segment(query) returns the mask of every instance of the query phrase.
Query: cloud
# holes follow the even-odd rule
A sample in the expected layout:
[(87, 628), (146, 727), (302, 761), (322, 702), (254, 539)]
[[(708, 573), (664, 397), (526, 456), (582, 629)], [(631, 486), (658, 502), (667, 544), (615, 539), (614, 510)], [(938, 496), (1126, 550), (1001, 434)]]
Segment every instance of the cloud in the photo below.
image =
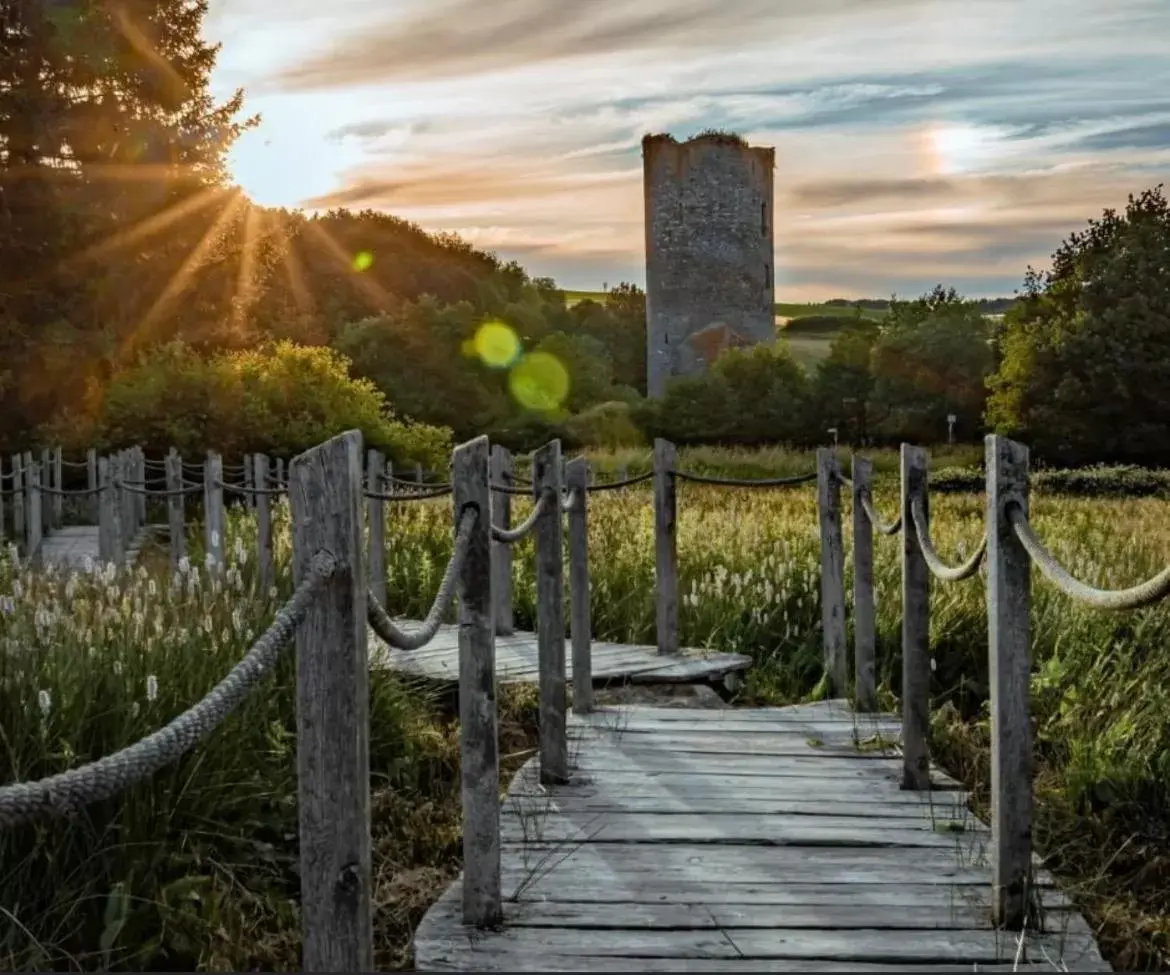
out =
[(925, 0), (728, 0), (719, 4), (704, 0), (643, 0), (638, 5), (621, 0), (449, 0), (445, 3), (426, 0), (412, 14), (341, 37), (330, 48), (282, 71), (280, 81), (287, 89), (358, 85), (366, 83), (470, 76), (527, 65), (591, 56), (666, 49), (679, 51), (716, 48), (739, 40), (760, 39), (760, 32), (858, 12), (896, 14)]
[(1077, 145), (1080, 149), (1090, 151), (1108, 151), (1120, 149), (1170, 149), (1170, 122), (1162, 121), (1153, 124), (1135, 125), (1097, 133), (1078, 140)]

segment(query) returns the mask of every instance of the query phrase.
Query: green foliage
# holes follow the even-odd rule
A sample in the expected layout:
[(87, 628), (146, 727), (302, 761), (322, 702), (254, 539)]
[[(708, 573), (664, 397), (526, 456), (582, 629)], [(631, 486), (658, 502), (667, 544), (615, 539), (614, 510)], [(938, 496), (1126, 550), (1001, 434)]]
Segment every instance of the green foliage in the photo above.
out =
[(640, 446), (644, 439), (633, 418), (633, 412), (629, 403), (617, 401), (611, 401), (597, 404), (565, 421), (564, 428), (567, 439), (582, 447), (597, 447), (611, 449)]
[(998, 340), (1001, 361), (990, 385), (987, 420), (997, 431), (1030, 441), (1038, 455), (1077, 464), (1099, 459), (1150, 464), (1170, 461), (1170, 442), (1165, 435), (1170, 422), (1170, 232), (1170, 208), (1160, 186), (1129, 199), (1124, 215), (1108, 209), (1083, 232), (1074, 232), (1055, 253), (1051, 270), (1042, 274), (1029, 268), (1022, 303), (1005, 318)]
[(859, 321), (864, 320), (859, 313), (852, 315), (807, 315), (792, 318), (783, 328), (784, 333), (790, 335), (806, 334), (815, 335), (829, 334), (835, 335), (845, 329), (851, 328)]
[(444, 462), (451, 441), (447, 430), (398, 420), (386, 407), (384, 394), (370, 381), (350, 377), (348, 360), (333, 350), (281, 342), (267, 348), (202, 356), (180, 342), (162, 346), (146, 356), (138, 366), (121, 372), (111, 381), (96, 431), (56, 431), (56, 438), (70, 449), (82, 449), (94, 441), (105, 447), (134, 443), (159, 453), (173, 445), (186, 455), (197, 456), (211, 448), (229, 454), (258, 451), (280, 456), (290, 456), (348, 429), (360, 429), (369, 445), (384, 450), (395, 463), (434, 465)]
[[(1089, 467), (1062, 469), (1041, 469), (1033, 471), (1030, 477), (1030, 484), (1035, 491), (1045, 494), (1090, 497), (1170, 497), (1170, 470), (1144, 468), (1132, 465), (1096, 465)], [(961, 467), (945, 467), (930, 471), (929, 481), (932, 491), (947, 492), (971, 492), (984, 491), (986, 484), (986, 473), (979, 465)]]

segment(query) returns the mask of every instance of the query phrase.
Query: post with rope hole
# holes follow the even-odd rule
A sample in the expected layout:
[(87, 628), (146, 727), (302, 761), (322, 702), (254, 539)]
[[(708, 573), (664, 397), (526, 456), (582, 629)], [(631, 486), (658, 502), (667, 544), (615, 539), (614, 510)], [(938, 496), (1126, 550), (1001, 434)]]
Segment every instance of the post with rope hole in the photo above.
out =
[(492, 595), (491, 480), (490, 444), (485, 435), (455, 448), (452, 467), (453, 509), (456, 531), (464, 512), (469, 508), (478, 512), (457, 584), (459, 668), (460, 749), (464, 871), (462, 889), (462, 916), (465, 924), (486, 927), (502, 922), (502, 895), (497, 692), (495, 670), (494, 615)]
[(657, 437), (653, 446), (656, 605), (656, 631), (657, 649), (660, 654), (673, 654), (679, 652), (678, 605), (678, 563), (676, 530), (677, 512), (677, 484), (675, 474), (678, 453), (673, 443)]
[(593, 689), (591, 659), (591, 617), (587, 514), (588, 502), (589, 464), (583, 455), (569, 461), (565, 468), (568, 512), (570, 586), (570, 623), (574, 714), (586, 714), (593, 710)]
[[(366, 514), (368, 529), (368, 549), (369, 595), (380, 607), (387, 608), (385, 529), (386, 502), (379, 498), (370, 497), (366, 503)], [(367, 452), (366, 473), (366, 490), (373, 495), (385, 491), (383, 474), (385, 463), (383, 453), (371, 447)]]
[(270, 486), (269, 479), (269, 460), (266, 454), (257, 453), (251, 458), (253, 469), (253, 481), (257, 529), (257, 544), (258, 578), (262, 593), (266, 594), (275, 582), (271, 511), (271, 497), (267, 492)]
[[(498, 635), (511, 635), (514, 631), (512, 584), (512, 550), (508, 543), (491, 540), (491, 559), (494, 632)], [(509, 488), (514, 486), (514, 463), (511, 453), (503, 446), (496, 444), (490, 447), (490, 475), (492, 483)], [(511, 527), (512, 495), (506, 491), (492, 491), (491, 496), (491, 522), (499, 528), (507, 529)]]
[(223, 465), (221, 454), (209, 450), (204, 466), (204, 507), (205, 551), (211, 560), (209, 567), (213, 573), (219, 574), (224, 571), (223, 553), (225, 544), (224, 536)]
[(63, 500), (64, 480), (63, 476), (64, 470), (62, 447), (58, 445), (52, 449), (52, 485), (56, 490), (51, 500), (52, 514), (52, 525), (54, 529), (60, 529), (63, 524)]
[(15, 543), (19, 545), (23, 544), (25, 531), (25, 501), (23, 492), (24, 471), (22, 457), (18, 454), (13, 454), (11, 458), (12, 464), (12, 492), (13, 538)]
[(841, 519), (840, 488), (840, 467), (833, 448), (818, 448), (816, 452), (818, 513), (820, 535), (821, 575), (820, 586), (823, 650), (825, 671), (829, 675), (834, 695), (845, 696), (848, 686), (848, 669), (844, 590), (844, 550)]
[(928, 461), (925, 449), (907, 444), (901, 444), (902, 581), (902, 687), (903, 789), (930, 790), (928, 737), (929, 733), (929, 701), (931, 678), (929, 635), (929, 611), (930, 577), (912, 512), (912, 503), (916, 500), (921, 503), (925, 531), (929, 525)]
[(367, 640), (367, 595), (362, 538), (362, 435), (350, 430), (296, 457), (289, 466), (289, 488), (292, 511), (294, 584), (298, 585), (311, 575), (314, 556), (326, 552), (335, 559), (336, 568), (311, 605), (296, 633), (298, 798), (304, 971), (314, 972), (360, 972), (373, 970), (372, 869), (369, 776), (369, 666)]
[(91, 447), (86, 452), (87, 487), (90, 492), (90, 506), (91, 514), (94, 524), (100, 524), (101, 510), (101, 500), (97, 493), (99, 485), (99, 476), (97, 454), (96, 449)]
[(1029, 556), (1014, 531), (1005, 511), (1008, 502), (1020, 505), (1026, 515), (1028, 508), (1029, 451), (1025, 445), (991, 434), (985, 440), (987, 507), (987, 609), (989, 625), (989, 665), (991, 737), (992, 918), (996, 925), (1013, 931), (1024, 928), (1031, 879), (1033, 788), (1032, 781), (1032, 744), (1029, 714), (1031, 566)]
[(859, 712), (871, 713), (877, 711), (875, 661), (876, 647), (875, 614), (873, 574), (873, 527), (864, 503), (871, 497), (873, 464), (869, 459), (853, 454), (851, 463), (853, 550), (854, 572), (853, 584), (854, 666), (854, 704)]
[(29, 506), (27, 522), (27, 558), (35, 561), (38, 557), (44, 530), (43, 506), (43, 498), (41, 488), (42, 470), (40, 464), (30, 464), (27, 475)]
[(179, 493), (184, 487), (182, 459), (173, 446), (168, 453), (165, 460), (165, 472), (167, 495), (169, 546), (171, 569), (177, 571), (180, 561), (186, 554), (185, 499), (185, 494)]
[(98, 474), (100, 491), (98, 495), (99, 509), (98, 521), (99, 533), (99, 558), (102, 563), (117, 562), (116, 530), (116, 499), (112, 481), (111, 460), (103, 456), (98, 462)]
[(536, 571), (539, 690), (539, 741), (541, 782), (546, 785), (562, 783), (568, 780), (566, 705), (563, 555), (563, 539), (561, 509), (561, 442), (554, 439), (532, 454), (534, 504), (543, 500), (545, 508), (538, 518), (534, 533)]

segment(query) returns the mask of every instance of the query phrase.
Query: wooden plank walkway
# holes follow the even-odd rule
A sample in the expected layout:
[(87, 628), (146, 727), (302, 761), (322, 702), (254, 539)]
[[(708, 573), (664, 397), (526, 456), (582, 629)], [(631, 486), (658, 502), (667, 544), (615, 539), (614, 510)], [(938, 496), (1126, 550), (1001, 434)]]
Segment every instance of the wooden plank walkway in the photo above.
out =
[[(592, 646), (592, 673), (595, 682), (626, 680), (632, 683), (688, 683), (719, 680), (747, 670), (752, 658), (742, 654), (687, 649), (676, 655), (659, 654), (656, 647), (593, 641)], [(416, 651), (401, 651), (389, 648), (370, 630), (369, 649), (372, 665), (394, 669), (406, 674), (442, 681), (458, 681), (458, 626), (444, 624), (428, 646)], [(497, 682), (536, 682), (538, 678), (538, 653), (536, 633), (518, 632), (511, 635), (499, 635), (495, 637)], [(566, 645), (567, 675), (571, 681), (571, 655)], [(397, 621), (411, 629), (421, 626), (420, 621)]]
[[(41, 542), (39, 557), (43, 565), (52, 565), (58, 568), (82, 570), (88, 558), (90, 564), (96, 565), (99, 560), (99, 527), (91, 525), (62, 527), (44, 535)], [(146, 527), (131, 544), (126, 553), (126, 564), (133, 564), (150, 527)]]
[(988, 828), (972, 816), (957, 782), (935, 771), (936, 791), (919, 793), (900, 790), (896, 717), (856, 715), (841, 701), (783, 708), (708, 710), (628, 706), (570, 719), (573, 776), (569, 785), (541, 788), (535, 758), (518, 774), (503, 805), (501, 830), (506, 924), (498, 931), (467, 929), (461, 922), (459, 881), (431, 908), (415, 935), (416, 971), (732, 971), (736, 972), (1108, 971), (1091, 933), (1046, 872), (1038, 868), (1036, 896), (1043, 908), (1044, 932), (1020, 936), (992, 929), (989, 910)]

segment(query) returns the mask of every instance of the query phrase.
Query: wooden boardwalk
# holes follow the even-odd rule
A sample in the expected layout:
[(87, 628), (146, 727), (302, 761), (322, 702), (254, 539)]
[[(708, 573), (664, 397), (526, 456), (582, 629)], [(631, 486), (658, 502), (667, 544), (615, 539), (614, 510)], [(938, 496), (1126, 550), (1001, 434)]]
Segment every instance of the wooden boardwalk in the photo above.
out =
[[(632, 683), (691, 683), (721, 680), (731, 674), (738, 675), (748, 668), (752, 660), (747, 655), (700, 650), (685, 650), (676, 655), (659, 654), (656, 647), (618, 644), (594, 641), (591, 648), (592, 674), (595, 682), (626, 680)], [(400, 651), (389, 648), (370, 631), (369, 651), (373, 665), (388, 667), (410, 675), (442, 681), (457, 681), (459, 673), (458, 654), (458, 626), (444, 625), (425, 648), (414, 651)], [(495, 636), (497, 682), (536, 682), (538, 678), (538, 651), (536, 634), (527, 632)], [(407, 629), (417, 628), (422, 623), (406, 620), (404, 624)], [(571, 665), (567, 662), (568, 677), (571, 681)]]
[[(42, 539), (38, 556), (43, 564), (61, 568), (81, 570), (86, 564), (95, 565), (99, 562), (99, 527), (94, 525), (66, 526), (45, 534)], [(133, 564), (147, 532), (151, 530), (149, 525), (131, 544), (125, 555), (125, 564)]]
[(481, 931), (462, 925), (459, 881), (431, 908), (415, 935), (416, 971), (704, 971), (770, 972), (873, 971), (1109, 971), (1085, 922), (1038, 867), (1036, 897), (1043, 910), (1044, 932), (1021, 936), (993, 930), (990, 921), (989, 831), (969, 811), (959, 784), (935, 771), (936, 790), (922, 794), (900, 790), (897, 718), (856, 715), (839, 701), (783, 708), (704, 710), (634, 706), (570, 718), (572, 782), (546, 789), (539, 785), (535, 759), (516, 776), (502, 810), (502, 851), (505, 922), (501, 930)]

